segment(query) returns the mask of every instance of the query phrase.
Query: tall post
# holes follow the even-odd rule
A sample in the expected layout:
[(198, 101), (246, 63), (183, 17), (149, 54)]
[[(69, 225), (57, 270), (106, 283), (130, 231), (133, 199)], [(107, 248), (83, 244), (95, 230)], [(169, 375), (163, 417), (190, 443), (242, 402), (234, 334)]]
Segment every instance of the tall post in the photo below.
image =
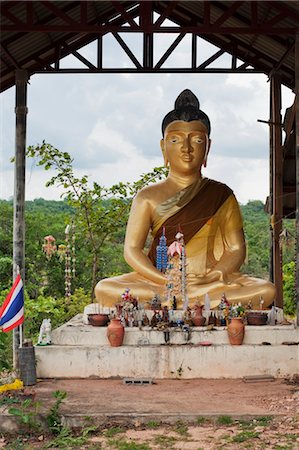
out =
[(269, 262), (269, 278), (272, 283), (274, 283), (274, 272), (273, 257), (273, 253), (274, 233), (272, 225), (273, 211), (273, 108), (272, 99), (273, 79), (271, 76), (270, 80), (269, 105), (269, 118), (270, 116), (269, 125), (269, 192), (269, 208), (268, 212), (270, 216), (271, 220), (269, 226), (269, 245), (270, 249)]
[(153, 68), (153, 35), (152, 30), (153, 18), (152, 1), (145, 1), (140, 3), (140, 13), (141, 11), (140, 17), (141, 25), (144, 29), (143, 40), (143, 66), (145, 69), (149, 69)]
[(295, 54), (295, 111), (295, 121), (296, 143), (296, 267), (295, 284), (296, 290), (297, 312), (297, 326), (299, 326), (299, 31), (296, 35)]
[(272, 163), (273, 185), (273, 211), (272, 215), (273, 237), (273, 264), (274, 282), (277, 291), (276, 302), (276, 306), (283, 308), (282, 277), (282, 254), (280, 242), (280, 235), (282, 231), (283, 201), (283, 185), (282, 178), (283, 172), (282, 145), (281, 116), (281, 84), (279, 74), (272, 75), (271, 90), (272, 115), (271, 120), (273, 122), (272, 129), (272, 140), (273, 146)]
[[(16, 72), (16, 105), (15, 109), (16, 119), (15, 144), (15, 159), (14, 182), (14, 205), (13, 228), (13, 276), (15, 280), (19, 269), (24, 282), (25, 276), (25, 219), (24, 215), (25, 205), (25, 164), (26, 142), (26, 128), (27, 106), (27, 84), (28, 78), (27, 71), (18, 69)], [(13, 362), (14, 368), (18, 368), (18, 350), (20, 343), (20, 338), (19, 327), (13, 330)]]

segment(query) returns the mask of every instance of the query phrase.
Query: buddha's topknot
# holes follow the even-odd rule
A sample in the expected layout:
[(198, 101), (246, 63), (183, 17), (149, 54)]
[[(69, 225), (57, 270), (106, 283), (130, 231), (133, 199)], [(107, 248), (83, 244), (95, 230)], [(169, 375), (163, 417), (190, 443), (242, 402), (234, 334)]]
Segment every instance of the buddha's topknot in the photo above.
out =
[(179, 110), (185, 108), (190, 107), (194, 108), (198, 110), (200, 109), (200, 104), (198, 98), (194, 95), (192, 91), (188, 89), (186, 89), (180, 93), (175, 102), (174, 107), (175, 105), (175, 110)]
[(211, 128), (210, 125), (210, 121), (208, 117), (204, 112), (200, 110), (200, 104), (198, 99), (191, 90), (186, 89), (180, 93), (175, 102), (175, 109), (167, 114), (164, 118), (162, 124), (162, 135), (164, 135), (165, 130), (168, 125), (172, 122), (178, 120), (189, 122), (195, 120), (197, 120), (203, 123), (207, 129), (208, 135), (210, 135)]

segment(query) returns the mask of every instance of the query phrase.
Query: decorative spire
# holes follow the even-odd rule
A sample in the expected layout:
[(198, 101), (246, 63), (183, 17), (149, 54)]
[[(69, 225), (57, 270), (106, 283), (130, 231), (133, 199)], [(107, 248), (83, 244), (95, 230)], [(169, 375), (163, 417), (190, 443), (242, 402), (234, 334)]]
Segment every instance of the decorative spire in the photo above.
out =
[(162, 235), (160, 238), (159, 243), (156, 249), (156, 265), (157, 269), (164, 273), (166, 271), (168, 259), (167, 252), (168, 248), (167, 247), (167, 240), (165, 234), (165, 227), (163, 227), (163, 230)]

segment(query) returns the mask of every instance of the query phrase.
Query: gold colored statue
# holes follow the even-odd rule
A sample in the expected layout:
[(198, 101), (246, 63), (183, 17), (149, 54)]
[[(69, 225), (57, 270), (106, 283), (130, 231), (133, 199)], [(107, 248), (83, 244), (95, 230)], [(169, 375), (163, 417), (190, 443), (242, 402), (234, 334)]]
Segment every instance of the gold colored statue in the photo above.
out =
[[(124, 252), (126, 260), (135, 271), (112, 278), (101, 280), (97, 285), (95, 291), (97, 301), (104, 306), (114, 306), (125, 288), (130, 288), (134, 296), (142, 302), (148, 301), (158, 294), (165, 299), (166, 276), (155, 267), (156, 248), (164, 227), (168, 246), (174, 241), (179, 226), (184, 235), (187, 264), (187, 290), (190, 307), (196, 303), (204, 304), (204, 297), (207, 292), (211, 300), (211, 308), (217, 307), (224, 292), (230, 303), (240, 302), (244, 305), (251, 301), (253, 308), (259, 309), (261, 296), (266, 309), (273, 301), (276, 293), (274, 285), (268, 281), (250, 277), (238, 271), (244, 261), (246, 252), (242, 221), (239, 206), (231, 189), (225, 185), (202, 176), (202, 166), (206, 167), (210, 144), (210, 122), (208, 117), (200, 108), (198, 100), (190, 90), (184, 90), (175, 101), (175, 109), (166, 115), (163, 121), (161, 146), (165, 165), (169, 167), (169, 174), (165, 180), (140, 190), (133, 202), (127, 226)], [(144, 247), (149, 231), (153, 234), (153, 241), (150, 251), (146, 254)], [(178, 308), (182, 308), (182, 301), (178, 298)]]

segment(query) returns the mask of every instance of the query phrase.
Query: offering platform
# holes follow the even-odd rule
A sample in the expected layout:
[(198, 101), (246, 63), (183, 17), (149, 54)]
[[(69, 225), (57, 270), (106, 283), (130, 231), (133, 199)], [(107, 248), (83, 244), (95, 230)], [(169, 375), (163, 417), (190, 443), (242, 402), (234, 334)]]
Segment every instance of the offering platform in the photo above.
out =
[(68, 322), (52, 332), (52, 345), (35, 348), (37, 363), (37, 377), (42, 378), (138, 378), (177, 379), (205, 378), (209, 379), (230, 378), (240, 378), (244, 376), (270, 375), (278, 379), (298, 373), (299, 359), (299, 329), (293, 325), (257, 326), (246, 326), (245, 337), (242, 345), (229, 345), (226, 327), (193, 327), (187, 332), (177, 328), (168, 328), (169, 336), (162, 330), (156, 330), (149, 327), (126, 327), (123, 345), (119, 347), (110, 347), (107, 337), (107, 327), (94, 327), (83, 323), (82, 314), (79, 314)]

